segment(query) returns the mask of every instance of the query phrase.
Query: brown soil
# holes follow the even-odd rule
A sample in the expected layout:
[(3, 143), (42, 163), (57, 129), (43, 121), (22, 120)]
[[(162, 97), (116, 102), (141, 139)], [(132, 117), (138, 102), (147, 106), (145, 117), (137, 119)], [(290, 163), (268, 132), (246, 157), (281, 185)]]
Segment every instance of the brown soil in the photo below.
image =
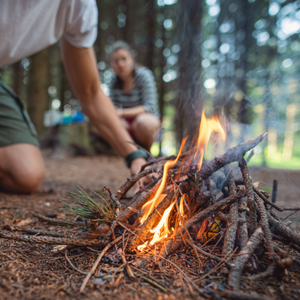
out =
[[(99, 278), (92, 278), (88, 284), (84, 294), (78, 292), (85, 275), (79, 273), (73, 269), (67, 261), (63, 252), (55, 254), (51, 251), (54, 246), (30, 244), (10, 240), (0, 239), (0, 299), (126, 299), (186, 299), (199, 298), (199, 294), (185, 281), (180, 273), (168, 263), (161, 269), (143, 270), (141, 274), (149, 278), (155, 277), (161, 286), (165, 287), (169, 292), (165, 293), (138, 275), (131, 281), (123, 268), (118, 268), (123, 264), (114, 253), (115, 249), (107, 254), (101, 262), (97, 272)], [(59, 159), (44, 152), (47, 172), (45, 181), (40, 192), (32, 195), (16, 195), (0, 193), (0, 225), (22, 225), (23, 220), (24, 227), (51, 231), (67, 229), (40, 221), (32, 216), (32, 212), (47, 215), (55, 215), (62, 216), (63, 212), (58, 209), (62, 206), (59, 200), (64, 198), (65, 194), (79, 186), (87, 191), (109, 186), (114, 194), (126, 179), (129, 174), (122, 160), (118, 158), (105, 156), (68, 158), (63, 156)], [(279, 183), (277, 202), (278, 205), (296, 206), (300, 197), (300, 172), (279, 170), (272, 170), (265, 168), (255, 168), (250, 171), (254, 181), (265, 181), (264, 189), (268, 189), (273, 179), (277, 179)], [(261, 293), (275, 299), (298, 299), (299, 289), (299, 278), (297, 273), (291, 271), (285, 276), (281, 276), (260, 282), (242, 284), (243, 290), (253, 293)], [(188, 248), (171, 257), (190, 278), (197, 279), (204, 275), (209, 269), (210, 261), (206, 262), (206, 271), (199, 268), (197, 261)], [(89, 271), (98, 254), (89, 249), (77, 249), (69, 250), (68, 254), (72, 263), (84, 272)], [(201, 288), (221, 289), (225, 287), (225, 275), (219, 271), (206, 277), (201, 283)], [(114, 280), (123, 275), (118, 284), (110, 284)], [(295, 221), (300, 217), (299, 213), (292, 216)], [(129, 261), (135, 256), (128, 256)]]

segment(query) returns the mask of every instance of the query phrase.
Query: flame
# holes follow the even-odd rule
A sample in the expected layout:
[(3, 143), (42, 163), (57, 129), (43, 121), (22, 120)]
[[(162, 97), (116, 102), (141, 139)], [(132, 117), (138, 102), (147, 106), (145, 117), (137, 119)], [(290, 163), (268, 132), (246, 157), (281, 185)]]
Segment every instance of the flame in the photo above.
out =
[(153, 245), (158, 242), (165, 237), (167, 237), (170, 232), (169, 225), (169, 219), (171, 211), (175, 203), (175, 200), (165, 211), (158, 225), (152, 230), (149, 231), (152, 233), (154, 233), (153, 239), (151, 240), (150, 245)]
[(203, 110), (201, 119), (201, 123), (199, 129), (199, 131), (194, 158), (196, 158), (199, 154), (200, 152), (200, 158), (198, 164), (197, 170), (198, 172), (201, 168), (203, 160), (204, 152), (206, 149), (210, 139), (211, 135), (213, 132), (217, 132), (221, 134), (222, 139), (224, 140), (226, 139), (226, 135), (217, 116), (213, 116), (212, 119), (208, 119), (205, 115), (205, 111)]
[(169, 169), (174, 166), (177, 162), (181, 154), (186, 141), (187, 137), (183, 139), (179, 152), (179, 153), (175, 160), (169, 161), (166, 162), (164, 166), (163, 175), (161, 183), (155, 195), (151, 201), (151, 206), (147, 210), (147, 205), (149, 201), (141, 208), (146, 210), (146, 213), (144, 213), (140, 221), (142, 225), (144, 222), (152, 212), (154, 209), (155, 205), (157, 205), (164, 199), (160, 196), (164, 195), (162, 193), (163, 189), (164, 189), (168, 174)]
[[(223, 140), (226, 140), (226, 135), (217, 116), (215, 116), (210, 119), (206, 117), (203, 109), (198, 135), (198, 137), (193, 138), (191, 146), (191, 155), (185, 158), (180, 167), (179, 174), (174, 178), (180, 178), (189, 168), (193, 160), (197, 160), (197, 172), (201, 169), (204, 153), (208, 145), (212, 133), (215, 132), (220, 134)], [(178, 155), (175, 160), (170, 160), (165, 163), (163, 173), (162, 181), (154, 197), (144, 205), (142, 209), (143, 213), (140, 222), (142, 225), (148, 217), (153, 211), (156, 206), (165, 198), (166, 194), (162, 194), (168, 177), (168, 172), (178, 161), (188, 137), (185, 137), (182, 142)], [(152, 240), (142, 245), (138, 246), (138, 250), (143, 251), (148, 246), (154, 245), (154, 244), (167, 237), (170, 233), (174, 232), (174, 228), (169, 229), (169, 219), (177, 199), (175, 199), (171, 205), (165, 210), (159, 224), (149, 232), (154, 233)], [(182, 196), (180, 200), (179, 208), (179, 212), (183, 218), (185, 208), (184, 197)], [(181, 225), (181, 221), (177, 220), (177, 224)]]

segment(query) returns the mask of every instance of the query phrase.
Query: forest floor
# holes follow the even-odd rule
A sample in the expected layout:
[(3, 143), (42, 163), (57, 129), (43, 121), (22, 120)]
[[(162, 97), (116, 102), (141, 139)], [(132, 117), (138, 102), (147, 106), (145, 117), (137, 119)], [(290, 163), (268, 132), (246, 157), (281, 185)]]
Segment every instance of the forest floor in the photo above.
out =
[[(164, 267), (164, 274), (159, 275), (157, 270), (143, 271), (131, 281), (121, 267), (122, 263), (107, 254), (102, 260), (100, 264), (99, 278), (92, 278), (88, 284), (84, 294), (78, 292), (85, 275), (74, 270), (67, 261), (64, 252), (55, 254), (51, 251), (54, 246), (46, 245), (28, 244), (11, 240), (0, 239), (0, 299), (127, 299), (200, 299), (199, 294), (188, 284), (183, 280), (178, 271), (168, 264)], [(43, 222), (32, 216), (33, 211), (43, 215), (62, 217), (65, 213), (58, 209), (62, 207), (60, 200), (64, 199), (67, 192), (74, 190), (78, 186), (87, 191), (93, 190), (97, 191), (104, 186), (109, 186), (114, 194), (129, 175), (122, 159), (107, 156), (85, 157), (77, 157), (71, 158), (61, 154), (49, 155), (49, 151), (44, 153), (46, 168), (46, 178), (40, 192), (29, 195), (19, 195), (0, 193), (0, 229), (4, 225), (15, 225), (50, 231), (60, 229), (62, 227)], [(254, 182), (259, 181), (265, 182), (260, 186), (270, 192), (273, 179), (278, 179), (278, 186), (277, 205), (299, 206), (300, 194), (300, 171), (277, 170), (259, 167), (249, 169)], [(242, 280), (242, 290), (255, 294), (263, 294), (273, 299), (299, 299), (300, 283), (300, 275), (296, 272), (290, 272), (287, 276), (244, 284)], [(169, 258), (179, 264), (184, 271), (195, 280), (208, 272), (199, 269), (196, 259), (190, 258), (186, 249)], [(75, 266), (85, 272), (89, 271), (98, 254), (89, 249), (75, 249), (69, 251), (69, 258)], [(206, 277), (201, 284), (201, 288), (221, 289), (227, 285), (222, 273), (218, 271)], [(168, 290), (168, 294), (144, 279), (153, 278), (154, 274), (158, 279), (159, 284)], [(293, 223), (293, 228), (300, 229), (300, 211), (289, 218)]]

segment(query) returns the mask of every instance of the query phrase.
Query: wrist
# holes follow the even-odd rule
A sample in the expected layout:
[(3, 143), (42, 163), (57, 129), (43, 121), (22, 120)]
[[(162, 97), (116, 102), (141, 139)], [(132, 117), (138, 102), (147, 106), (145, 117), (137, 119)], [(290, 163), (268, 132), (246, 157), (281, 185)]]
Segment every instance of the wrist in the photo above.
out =
[(132, 163), (134, 160), (142, 158), (143, 159), (147, 160), (148, 156), (148, 155), (144, 150), (140, 149), (137, 150), (131, 153), (125, 157), (125, 162), (128, 168), (130, 168)]

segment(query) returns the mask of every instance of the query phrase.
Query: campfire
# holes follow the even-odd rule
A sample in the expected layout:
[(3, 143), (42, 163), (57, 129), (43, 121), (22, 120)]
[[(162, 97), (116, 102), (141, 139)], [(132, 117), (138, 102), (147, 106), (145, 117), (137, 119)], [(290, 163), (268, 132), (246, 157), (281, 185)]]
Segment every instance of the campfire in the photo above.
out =
[[(35, 214), (40, 220), (54, 223), (74, 226), (78, 229), (63, 237), (56, 233), (10, 226), (0, 231), (0, 238), (13, 239), (31, 243), (54, 244), (56, 252), (66, 251), (71, 247), (104, 247), (84, 281), (79, 291), (84, 290), (88, 281), (95, 272), (101, 260), (110, 247), (117, 244), (123, 244), (122, 260), (125, 265), (129, 277), (135, 277), (131, 269), (142, 265), (146, 268), (161, 267), (164, 263), (172, 264), (189, 284), (203, 296), (207, 298), (207, 290), (202, 289), (200, 281), (208, 275), (201, 276), (195, 281), (190, 280), (187, 274), (170, 259), (176, 252), (189, 248), (195, 257), (194, 264), (188, 267), (200, 270), (208, 260), (214, 263), (211, 272), (221, 271), (228, 276), (227, 283), (230, 290), (211, 292), (230, 298), (240, 299), (244, 296), (240, 291), (242, 274), (252, 274), (246, 278), (252, 280), (261, 279), (274, 274), (275, 270), (279, 274), (284, 274), (287, 269), (300, 262), (289, 254), (289, 249), (300, 252), (300, 235), (294, 231), (277, 216), (275, 211), (298, 211), (300, 207), (280, 207), (275, 204), (276, 190), (271, 195), (259, 189), (259, 183), (253, 183), (247, 165), (254, 153), (253, 149), (265, 138), (264, 134), (233, 147), (209, 161), (204, 161), (204, 154), (213, 133), (217, 149), (226, 139), (226, 132), (217, 117), (207, 118), (203, 112), (198, 133), (196, 137), (186, 137), (182, 142), (178, 155), (151, 160), (144, 165), (140, 173), (128, 179), (114, 195), (107, 186), (98, 193), (100, 202), (95, 202), (87, 193), (80, 189), (70, 194), (64, 208), (75, 216), (72, 220), (50, 218)], [(120, 202), (129, 190), (142, 178), (154, 174), (153, 181), (135, 194), (127, 205), (121, 207)], [(126, 259), (126, 253), (135, 255), (134, 261), (129, 265)], [(188, 139), (192, 140), (188, 151), (184, 152)], [(24, 234), (13, 233), (10, 231), (17, 231)], [(233, 166), (234, 161), (239, 164)]]

